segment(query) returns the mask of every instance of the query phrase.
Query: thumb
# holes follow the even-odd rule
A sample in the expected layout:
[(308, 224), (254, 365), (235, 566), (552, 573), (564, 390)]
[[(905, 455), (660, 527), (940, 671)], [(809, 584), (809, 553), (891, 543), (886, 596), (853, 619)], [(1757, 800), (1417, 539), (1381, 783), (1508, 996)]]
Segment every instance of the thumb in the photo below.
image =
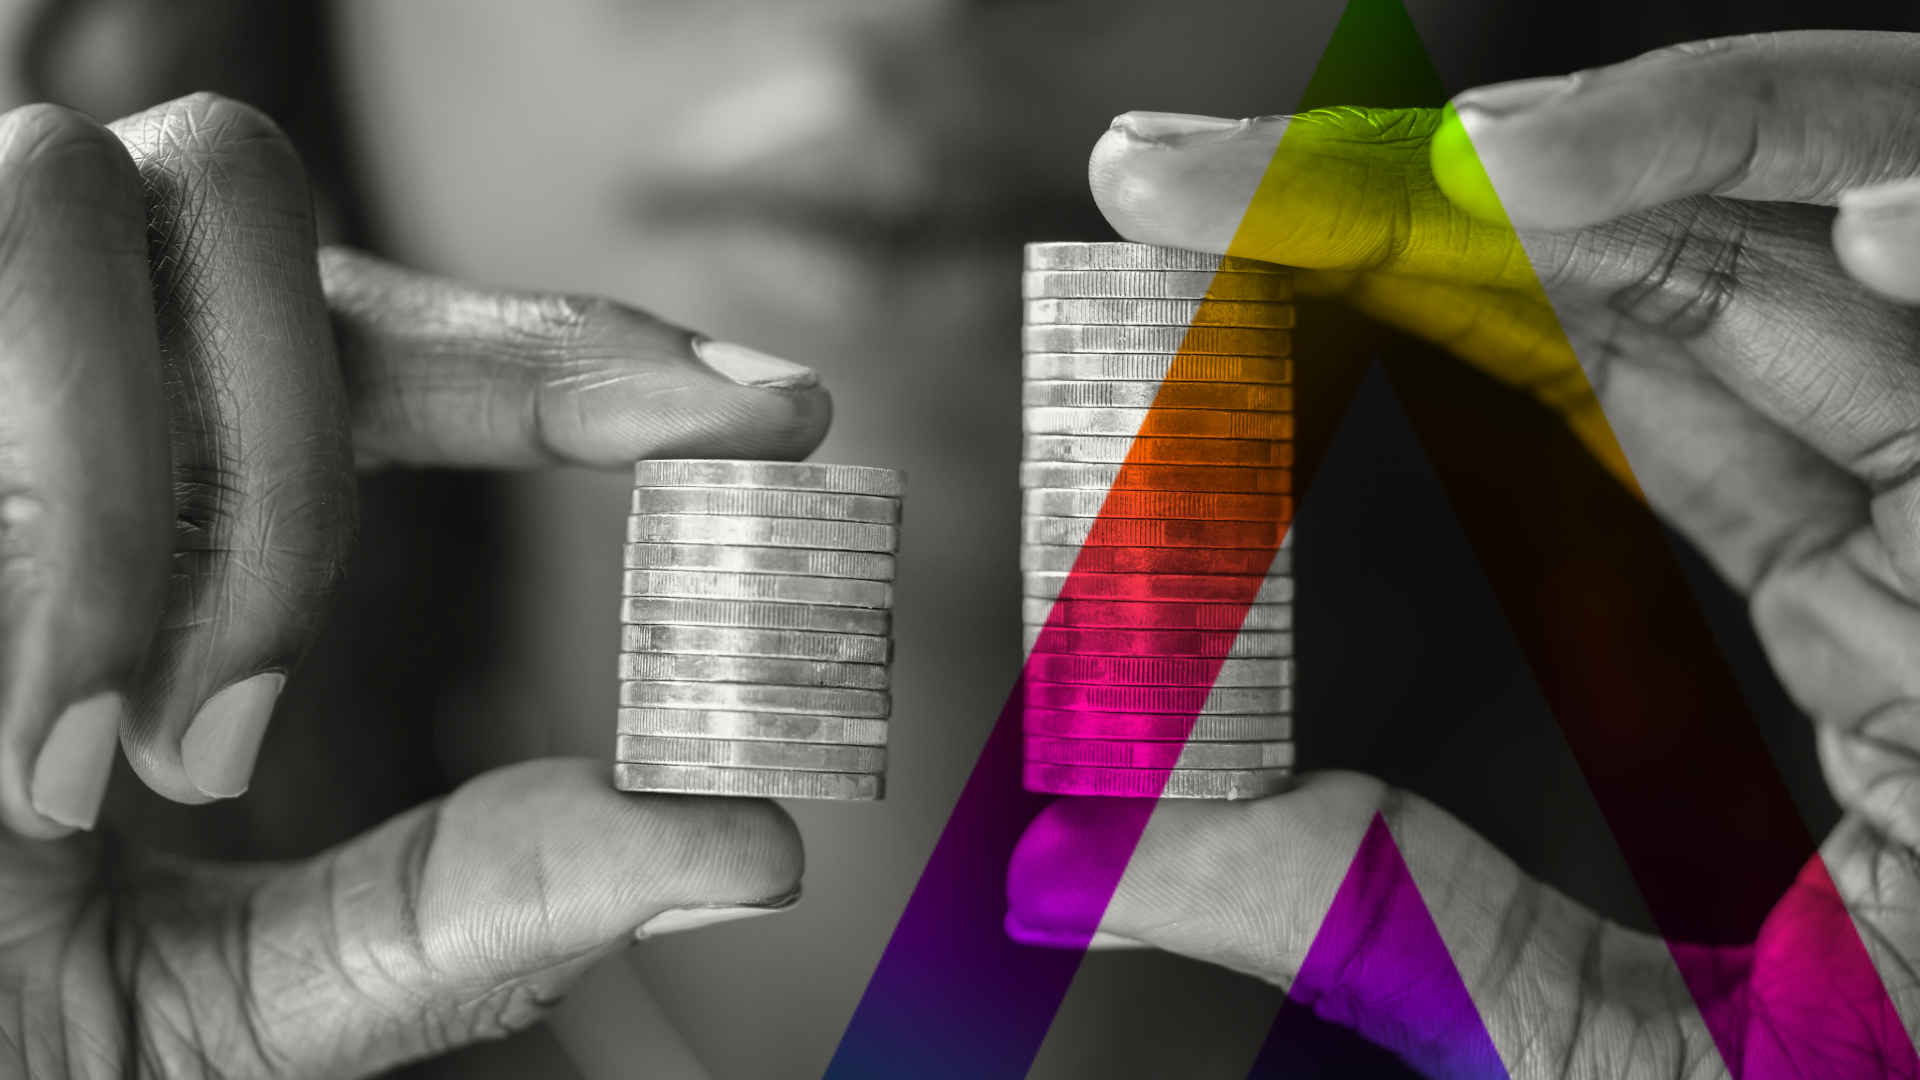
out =
[(1439, 278), (1462, 284), (1532, 288), (1532, 270), (1510, 227), (1478, 220), (1455, 206), (1433, 182), (1429, 146), (1442, 118), (1439, 111), (1412, 109), (1325, 109), (1291, 116), (1236, 121), (1180, 114), (1134, 113), (1120, 115), (1095, 145), (1088, 168), (1093, 197), (1114, 229), (1129, 240), (1219, 253), (1319, 271), (1368, 271)]
[[(793, 821), (772, 802), (751, 799), (625, 794), (613, 790), (603, 762), (569, 759), (532, 762), (483, 775), (440, 803), (411, 812), (317, 859), (279, 871), (251, 890), (246, 902), (193, 926), (179, 919), (180, 895), (145, 893), (151, 950), (165, 959), (172, 985), (194, 988), (194, 1024), (170, 1023), (150, 1013), (169, 1008), (163, 996), (139, 995), (145, 1030), (201, 1039), (224, 1028), (249, 1033), (228, 1045), (198, 1046), (213, 1074), (358, 1075), (528, 1026), (595, 960), (632, 941), (636, 931), (665, 911), (694, 908), (789, 906), (797, 897), (804, 855)], [(208, 1015), (208, 985), (234, 985), (231, 1025)], [(155, 1047), (162, 1054), (191, 1052), (188, 1047)], [(245, 972), (233, 972), (235, 956), (245, 957)]]
[(1833, 225), (1833, 244), (1840, 262), (1857, 280), (1894, 300), (1920, 305), (1920, 177), (1890, 183), (1854, 188), (1840, 193), (1840, 211)]
[[(1310, 775), (1288, 794), (1242, 803), (1161, 800), (1108, 903), (1088, 903), (1083, 894), (1128, 812), (1123, 800), (1062, 799), (1036, 819), (1018, 845), (1009, 872), (1009, 927), (1017, 937), (1038, 941), (1096, 928), (1062, 921), (1104, 908), (1097, 930), (1260, 977), (1398, 1054), (1429, 1075), (1485, 1075), (1484, 1043), (1461, 1040), (1473, 1018), (1448, 1008), (1462, 999), (1429, 993), (1446, 974), (1407, 963), (1408, 948), (1435, 931), (1501, 1061), (1557, 1062), (1540, 1075), (1678, 1075), (1712, 1045), (1695, 1012), (1648, 1019), (1649, 1005), (1687, 1000), (1686, 989), (1660, 940), (1616, 928), (1529, 878), (1478, 836), (1430, 803), (1353, 773)], [(1643, 1029), (1633, 1068), (1622, 1069), (1612, 1031)], [(1391, 834), (1388, 859), (1370, 857), (1377, 819)], [(1332, 917), (1337, 895), (1344, 904), (1340, 919)]]
[(356, 453), (362, 462), (464, 467), (515, 467), (564, 463), (616, 467), (649, 457), (804, 458), (825, 436), (832, 417), (831, 397), (812, 369), (738, 345), (710, 340), (623, 305), (599, 298), (482, 288), (410, 270), (347, 249), (325, 248), (319, 253), (323, 285), (333, 317), (353, 423)]

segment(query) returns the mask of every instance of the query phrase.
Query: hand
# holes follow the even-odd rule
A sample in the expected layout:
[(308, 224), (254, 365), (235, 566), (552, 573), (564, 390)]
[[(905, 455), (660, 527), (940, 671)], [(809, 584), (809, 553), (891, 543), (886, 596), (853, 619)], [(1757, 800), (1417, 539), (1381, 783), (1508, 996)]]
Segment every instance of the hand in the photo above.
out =
[(348, 251), (316, 252), (304, 178), (292, 148), (266, 118), (234, 102), (196, 95), (104, 127), (68, 110), (34, 105), (0, 118), (0, 377), (0, 787), (0, 1042), (12, 1072), (35, 1077), (222, 1075), (353, 1076), (526, 1024), (584, 968), (667, 909), (782, 905), (796, 896), (803, 858), (793, 823), (769, 801), (620, 795), (593, 761), (540, 761), (497, 771), (309, 862), (255, 866), (193, 864), (89, 835), (118, 743), (149, 786), (183, 803), (243, 792), (275, 697), (341, 583), (355, 531), (353, 460), (433, 466), (624, 465), (644, 456), (803, 457), (826, 432), (831, 402), (809, 369), (696, 336), (604, 300), (485, 291), (412, 273)]
[[(1920, 842), (1920, 606), (1920, 382), (1913, 370), (1920, 316), (1859, 286), (1834, 259), (1830, 204), (1844, 188), (1913, 175), (1920, 151), (1911, 134), (1913, 38), (1809, 33), (1671, 49), (1543, 92), (1539, 84), (1469, 93), (1457, 102), (1464, 129), (1432, 111), (1335, 110), (1240, 123), (1144, 114), (1121, 118), (1093, 154), (1093, 190), (1115, 227), (1132, 239), (1243, 255), (1302, 267), (1302, 291), (1342, 295), (1364, 311), (1438, 343), (1556, 408), (1603, 462), (1695, 541), (1752, 601), (1762, 638), (1791, 693), (1817, 719), (1823, 764), (1849, 817), (1825, 848), (1828, 863), (1898, 1004), (1912, 1017), (1920, 927), (1903, 913), (1915, 898), (1914, 849)], [(1535, 883), (1440, 810), (1361, 778), (1334, 775), (1253, 807), (1163, 807), (1101, 929), (1240, 967), (1286, 985), (1375, 811), (1384, 812), (1508, 1064), (1542, 1076), (1671, 1074), (1719, 1068), (1663, 944), (1607, 925)], [(1037, 851), (1070, 851), (1101, 828), (1099, 806), (1064, 803), (1035, 825), (1011, 875), (1014, 915), (1044, 929), (1072, 869), (1049, 870)], [(1805, 878), (1768, 924), (1772, 934), (1796, 933), (1826, 894)], [(1791, 950), (1769, 953), (1764, 933), (1750, 987), (1762, 996), (1792, 983)], [(1466, 131), (1519, 235), (1479, 196)], [(1791, 1022), (1760, 1009), (1747, 1035), (1792, 1045)], [(1437, 1070), (1407, 1032), (1376, 1033)]]
[[(1393, 1051), (1427, 1076), (1496, 1077), (1492, 1052), (1514, 1080), (1700, 1080), (1727, 1076), (1715, 1036), (1731, 1035), (1750, 1075), (1832, 1079), (1910, 1075), (1886, 1048), (1910, 1037), (1897, 1026), (1872, 1032), (1879, 1040), (1850, 1038), (1880, 1021), (1878, 995), (1838, 995), (1827, 966), (1852, 926), (1824, 872), (1806, 872), (1769, 917), (1756, 944), (1747, 948), (1675, 947), (1702, 969), (1734, 972), (1739, 993), (1695, 1003), (1666, 942), (1613, 925), (1531, 878), (1465, 826), (1425, 800), (1350, 772), (1308, 775), (1288, 794), (1244, 803), (1161, 800), (1109, 903), (1101, 893), (1114, 874), (1108, 855), (1126, 851), (1139, 819), (1107, 798), (1061, 798), (1028, 827), (1009, 867), (1009, 922), (1038, 941), (1088, 932), (1081, 913), (1105, 911), (1097, 926), (1105, 943), (1149, 945), (1229, 968), (1289, 990), (1289, 998)], [(1920, 881), (1912, 854), (1854, 817), (1840, 827), (1822, 849), (1896, 1004), (1911, 1018), (1920, 989), (1911, 961), (1920, 954)], [(1377, 815), (1385, 823), (1492, 1045), (1449, 1014), (1444, 987), (1424, 983), (1435, 973), (1419, 964), (1420, 929), (1393, 908), (1409, 899), (1397, 866), (1354, 858)], [(1337, 922), (1329, 916), (1337, 891), (1348, 904)], [(1717, 1032), (1702, 1021), (1705, 1007), (1720, 1012)]]

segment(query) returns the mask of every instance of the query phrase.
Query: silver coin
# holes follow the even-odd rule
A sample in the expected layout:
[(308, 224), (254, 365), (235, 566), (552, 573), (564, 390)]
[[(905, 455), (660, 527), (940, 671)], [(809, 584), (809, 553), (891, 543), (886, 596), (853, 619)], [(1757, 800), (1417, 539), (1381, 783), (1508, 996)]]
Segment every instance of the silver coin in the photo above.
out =
[(901, 501), (883, 497), (763, 488), (665, 487), (637, 487), (631, 495), (631, 512), (635, 514), (686, 514), (772, 517), (891, 524), (900, 522)]
[(1035, 299), (1024, 301), (1023, 317), (1026, 325), (1066, 324), (1140, 326), (1215, 326), (1284, 329), (1294, 326), (1294, 310), (1291, 304), (1260, 301), (1075, 298), (1071, 299)]
[(1215, 382), (1187, 382), (1181, 383), (1105, 380), (1028, 380), (1023, 386), (1023, 407), (1223, 409), (1262, 412), (1286, 412), (1293, 408), (1293, 394), (1291, 386), (1260, 384), (1223, 384)]
[(771, 517), (704, 515), (648, 515), (630, 515), (626, 535), (629, 543), (708, 544), (837, 549), (852, 551), (892, 553), (898, 550), (898, 530), (896, 526), (860, 523)]
[(709, 459), (663, 459), (637, 462), (634, 472), (637, 486), (755, 487), (815, 491), (898, 498), (905, 495), (906, 473), (882, 468), (830, 464)]
[(1184, 271), (1069, 271), (1041, 270), (1022, 273), (1022, 298), (1139, 298), (1240, 300), (1285, 302), (1293, 300), (1291, 276), (1283, 273)]
[(1291, 687), (1212, 687), (1197, 704), (1199, 687), (1137, 686), (1042, 682), (1026, 678), (1020, 686), (1024, 707), (1076, 711), (1161, 713), (1193, 712), (1210, 715), (1269, 714), (1293, 712), (1293, 693)]
[(638, 708), (620, 708), (617, 714), (617, 733), (624, 735), (647, 735), (698, 738), (750, 739), (843, 745), (884, 745), (887, 741), (889, 720), (756, 712)]
[(790, 742), (622, 735), (617, 738), (616, 761), (634, 763), (694, 765), (740, 768), (782, 769), (819, 772), (878, 773), (886, 768), (886, 749), (875, 746), (848, 746)]
[(841, 634), (888, 635), (891, 627), (891, 611), (804, 604), (723, 600), (629, 597), (623, 599), (623, 623), (734, 627), (767, 630), (794, 630)]
[(1023, 729), (1027, 734), (1060, 737), (1180, 743), (1265, 741), (1291, 738), (1292, 715), (1202, 715), (1180, 714), (1163, 716), (1029, 709), (1023, 711)]
[(1054, 600), (1025, 597), (1022, 601), (1022, 616), (1024, 625), (1140, 630), (1271, 631), (1292, 630), (1293, 613), (1291, 604), (1258, 604), (1242, 605), (1169, 602)]
[(625, 595), (634, 596), (748, 600), (803, 603), (865, 608), (889, 608), (892, 603), (892, 586), (886, 582), (844, 578), (672, 570), (627, 570), (622, 577)]
[(813, 714), (857, 718), (886, 719), (890, 709), (890, 695), (876, 691), (814, 687), (794, 687), (694, 682), (624, 681), (620, 684), (620, 706), (659, 709), (713, 709), (727, 711)]
[(1283, 632), (1241, 632), (1090, 629), (1028, 625), (1022, 628), (1023, 649), (1030, 653), (1043, 639), (1048, 651), (1090, 656), (1101, 655), (1166, 657), (1190, 656), (1240, 658), (1288, 657), (1294, 653), (1294, 634)]
[(881, 664), (855, 664), (780, 658), (727, 656), (646, 652), (622, 652), (619, 661), (619, 677), (624, 680), (651, 680), (754, 683), (793, 686), (811, 686), (882, 690), (889, 689), (889, 667)]
[(1254, 328), (1064, 324), (1022, 326), (1022, 351), (1033, 353), (1171, 353), (1220, 355), (1240, 357), (1286, 357), (1291, 355), (1291, 330)]
[(895, 556), (888, 554), (797, 548), (750, 547), (733, 545), (628, 543), (625, 547), (625, 567), (632, 569), (710, 570), (734, 573), (771, 574), (892, 581), (896, 568)]
[(629, 652), (664, 652), (711, 655), (765, 657), (865, 664), (886, 664), (892, 661), (893, 649), (892, 639), (886, 636), (691, 625), (631, 624), (622, 626), (622, 649)]
[(1289, 385), (1294, 381), (1292, 359), (1258, 356), (1216, 356), (1178, 353), (1173, 351), (1143, 353), (1027, 352), (1022, 359), (1023, 374), (1026, 379), (1164, 382), (1172, 375), (1175, 382), (1214, 382)]
[(1288, 521), (1292, 515), (1292, 496), (1276, 494), (1123, 490), (1107, 491), (1081, 489), (1028, 488), (1022, 492), (1022, 513), (1058, 517), (1093, 518), (1173, 518), (1213, 521)]
[(1294, 745), (1289, 741), (1178, 744), (1170, 742), (1082, 739), (1029, 735), (1024, 739), (1023, 754), (1026, 761), (1116, 768), (1202, 770), (1288, 768), (1294, 764)]
[(1253, 770), (1174, 770), (1109, 768), (1029, 762), (1023, 764), (1023, 782), (1028, 790), (1041, 793), (1166, 798), (1249, 799), (1262, 798), (1282, 792), (1290, 785), (1290, 770), (1285, 768)]
[(1291, 439), (1294, 433), (1294, 417), (1288, 413), (1235, 410), (1189, 410), (1156, 408), (1022, 407), (1023, 432), (1032, 435), (1073, 435), (1264, 440)]
[(1021, 488), (1042, 488), (1200, 492), (1290, 493), (1293, 487), (1291, 469), (1250, 467), (1093, 464), (1069, 462), (1022, 462), (1020, 468)]
[(1223, 256), (1174, 248), (1125, 242), (1038, 242), (1025, 245), (1024, 270), (1147, 270), (1214, 271), (1224, 269), (1235, 272), (1286, 274), (1286, 267), (1243, 258)]
[[(1048, 709), (1021, 704), (1023, 729), (1030, 734), (1054, 734), (1060, 737), (1105, 738), (1139, 741), (1176, 741), (1203, 723), (1210, 729), (1223, 730), (1227, 727), (1255, 729), (1286, 721), (1291, 713), (1273, 713), (1213, 714), (1186, 709), (1176, 713), (1112, 712)], [(1258, 741), (1265, 737), (1241, 735), (1212, 741)], [(1109, 730), (1118, 734), (1099, 734)]]
[(1081, 571), (1053, 572), (1023, 571), (1023, 596), (1056, 600), (1070, 577), (1074, 580), (1073, 596), (1078, 599), (1105, 599), (1224, 603), (1286, 603), (1294, 600), (1294, 581), (1290, 575), (1189, 575), (1146, 573), (1101, 574)]
[(1022, 518), (1022, 542), (1033, 544), (1181, 548), (1269, 549), (1276, 548), (1286, 527), (1285, 522), (1198, 519), (1068, 518), (1028, 514)]
[(1028, 435), (1023, 436), (1023, 458), (1029, 461), (1104, 464), (1122, 463), (1223, 466), (1228, 467), (1290, 467), (1294, 456), (1292, 443), (1288, 440), (1179, 438), (1075, 435)]
[(657, 792), (782, 798), (802, 798), (850, 801), (873, 801), (885, 797), (885, 774), (854, 774), (766, 769), (755, 769), (621, 763), (614, 766), (614, 785), (619, 790), (633, 792)]
[(1292, 659), (1275, 658), (1226, 660), (1178, 657), (1110, 657), (1036, 652), (1028, 655), (1022, 677), (1049, 682), (1144, 686), (1148, 685), (1234, 687), (1287, 686), (1293, 684), (1294, 668)]
[(1257, 549), (1225, 549), (1201, 550), (1182, 548), (1164, 549), (1089, 548), (1064, 545), (1022, 544), (1020, 551), (1020, 568), (1025, 571), (1102, 573), (1115, 574), (1170, 574), (1283, 575), (1291, 573), (1291, 539), (1295, 529), (1290, 528), (1278, 551), (1270, 554)]

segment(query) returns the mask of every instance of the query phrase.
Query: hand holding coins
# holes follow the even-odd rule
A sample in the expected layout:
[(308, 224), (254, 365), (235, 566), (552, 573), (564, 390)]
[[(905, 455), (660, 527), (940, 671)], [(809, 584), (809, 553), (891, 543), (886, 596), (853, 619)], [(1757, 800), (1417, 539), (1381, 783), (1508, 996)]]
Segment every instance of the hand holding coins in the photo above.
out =
[(717, 460), (658, 460), (638, 463), (626, 553), (616, 784), (622, 790), (861, 800), (883, 797), (890, 680), (892, 582), (905, 477), (897, 471), (852, 466)]
[(1277, 267), (1141, 244), (1029, 244), (1026, 276), (1022, 558), (1025, 641), (1031, 653), (1022, 686), (1026, 786), (1058, 793), (1214, 798), (1250, 798), (1280, 790), (1292, 767), (1292, 583), (1282, 536), (1291, 518), (1292, 373), (1289, 330), (1293, 322), (1289, 277)]

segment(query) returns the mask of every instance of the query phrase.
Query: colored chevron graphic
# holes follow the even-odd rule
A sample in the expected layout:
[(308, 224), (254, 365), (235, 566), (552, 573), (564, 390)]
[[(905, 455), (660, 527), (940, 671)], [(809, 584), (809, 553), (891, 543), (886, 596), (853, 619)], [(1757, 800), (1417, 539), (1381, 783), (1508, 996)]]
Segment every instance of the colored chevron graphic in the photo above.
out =
[[(1324, 1018), (1352, 1028), (1376, 1044), (1393, 1051), (1428, 1075), (1475, 1080), (1506, 1080), (1508, 1075), (1383, 818), (1375, 815), (1288, 994), (1286, 1009), (1309, 1008)], [(1280, 1024), (1276, 1024), (1251, 1071), (1254, 1077), (1287, 1076), (1291, 1047)]]
[[(1579, 479), (1539, 473), (1505, 433), (1464, 423), (1433, 390), (1431, 352), (1379, 355), (1729, 1072), (1742, 1080), (1868, 1076), (1920, 1077), (1920, 1059), (1818, 852), (1594, 396), (1511, 229), (1486, 225), (1459, 274), (1498, 283), (1545, 320), (1508, 326), (1526, 345), (1491, 373), (1559, 410), (1599, 464)], [(1009, 859), (1030, 823), (1053, 799), (1022, 787), (1021, 720), (1031, 674), (1016, 683), (826, 1074), (831, 1079), (1017, 1080), (1026, 1075), (1153, 812), (1154, 799), (1117, 800), (1097, 850), (1076, 852), (1073, 886), (1044, 900), (1053, 930), (1008, 921), (1004, 882)], [(1287, 1076), (1287, 1017), (1302, 1008), (1353, 1027), (1432, 1076), (1504, 1077), (1500, 1056), (1383, 820), (1373, 820), (1252, 1075)], [(1368, 141), (1421, 146), (1436, 136), (1471, 158), (1432, 63), (1399, 0), (1350, 0), (1300, 106), (1316, 112), (1291, 123), (1228, 254), (1297, 265), (1339, 265), (1323, 244), (1324, 168)], [(1350, 297), (1370, 311), (1445, 328), (1462, 313), (1462, 291), (1444, 277), (1410, 275)], [(1196, 713), (1211, 689), (1232, 634), (1221, 632), (1222, 648), (1182, 689)], [(1124, 519), (1103, 514), (1092, 523), (1087, 548), (1115, 545)], [(1116, 488), (1155, 489), (1131, 453)], [(1036, 652), (1071, 652), (1047, 643), (1065, 628), (1050, 617)], [(1293, 497), (1305, 499), (1312, 468), (1296, 467)], [(1090, 597), (1075, 569), (1061, 598)], [(1301, 409), (1344, 410), (1345, 400), (1304, 401)], [(1166, 382), (1198, 361), (1183, 350)], [(1149, 554), (1136, 572), (1147, 578), (1162, 570)], [(1283, 537), (1291, 509), (1270, 519)], [(1255, 592), (1228, 598), (1245, 612)]]

